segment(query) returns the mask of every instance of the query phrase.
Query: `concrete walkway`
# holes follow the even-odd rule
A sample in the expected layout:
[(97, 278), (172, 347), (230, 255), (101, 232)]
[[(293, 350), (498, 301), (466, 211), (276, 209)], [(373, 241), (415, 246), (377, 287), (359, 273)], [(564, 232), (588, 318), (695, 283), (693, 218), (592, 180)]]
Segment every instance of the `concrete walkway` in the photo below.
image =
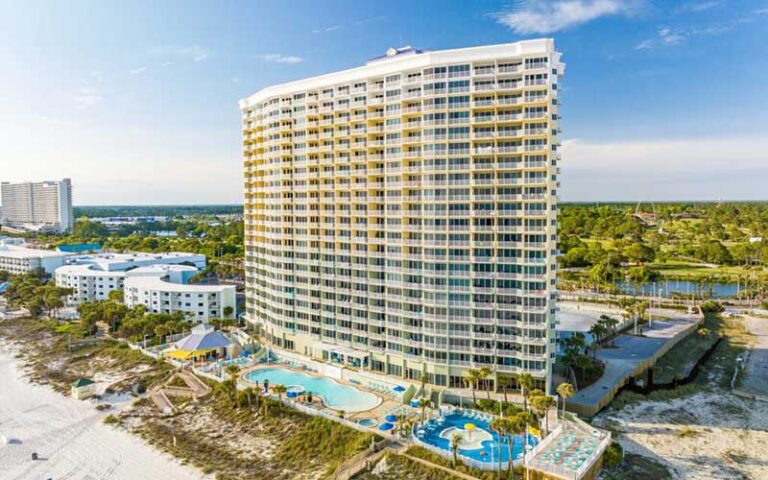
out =
[(741, 384), (741, 390), (753, 395), (764, 397), (768, 397), (768, 319), (749, 316), (745, 317), (747, 330), (754, 336), (755, 343), (751, 346), (748, 360), (744, 374), (744, 378)]

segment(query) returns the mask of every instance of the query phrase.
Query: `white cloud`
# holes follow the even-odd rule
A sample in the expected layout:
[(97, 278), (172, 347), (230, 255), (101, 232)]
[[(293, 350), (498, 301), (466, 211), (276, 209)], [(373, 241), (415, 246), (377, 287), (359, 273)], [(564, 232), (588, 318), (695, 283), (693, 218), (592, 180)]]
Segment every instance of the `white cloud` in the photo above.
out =
[(682, 5), (675, 10), (679, 13), (693, 12), (693, 13), (705, 11), (719, 6), (722, 2), (718, 0), (714, 1), (710, 1), (698, 2), (690, 3)]
[(132, 75), (136, 75), (144, 73), (147, 69), (147, 67), (146, 66), (142, 66), (134, 69), (129, 70), (129, 73)]
[(170, 61), (166, 61), (161, 64), (162, 67), (168, 67), (174, 64), (174, 62)]
[(240, 78), (238, 77), (232, 77), (231, 80), (232, 83), (240, 83)]
[(768, 139), (756, 138), (693, 138), (680, 140), (647, 140), (603, 143), (574, 140), (564, 141), (562, 149), (563, 167), (562, 185), (565, 201), (590, 200), (623, 200), (666, 199), (670, 200), (703, 199), (765, 199), (763, 180), (768, 177), (768, 164), (765, 153), (768, 149)]
[(154, 53), (162, 55), (166, 55), (189, 59), (198, 62), (203, 61), (209, 58), (211, 54), (208, 50), (198, 45), (179, 46), (177, 45), (163, 45), (165, 46), (160, 46), (153, 49)]
[(337, 25), (321, 29), (312, 30), (312, 33), (317, 34), (321, 33), (330, 32), (340, 29), (341, 27)]
[(508, 27), (518, 34), (549, 34), (588, 22), (604, 16), (629, 13), (634, 7), (635, 2), (624, 0), (551, 0), (549, 1), (521, 1), (509, 12), (500, 12), (494, 15), (498, 22)]
[(91, 71), (90, 75), (96, 82), (101, 83), (103, 80), (103, 72), (96, 70), (98, 71)]
[(656, 36), (639, 42), (634, 48), (637, 50), (649, 49), (657, 47), (665, 47), (678, 45), (692, 37), (705, 37), (719, 35), (727, 33), (733, 30), (734, 24), (726, 24), (714, 25), (706, 27), (695, 27), (687, 30), (679, 29), (674, 29), (667, 27), (660, 27), (657, 31)]
[(78, 91), (73, 97), (73, 100), (77, 108), (84, 109), (92, 107), (101, 102), (103, 98), (96, 90), (90, 87), (81, 87)]
[(268, 53), (270, 54), (265, 54), (257, 55), (260, 59), (267, 62), (287, 64), (296, 64), (302, 62), (304, 59), (298, 56), (287, 56), (282, 54)]

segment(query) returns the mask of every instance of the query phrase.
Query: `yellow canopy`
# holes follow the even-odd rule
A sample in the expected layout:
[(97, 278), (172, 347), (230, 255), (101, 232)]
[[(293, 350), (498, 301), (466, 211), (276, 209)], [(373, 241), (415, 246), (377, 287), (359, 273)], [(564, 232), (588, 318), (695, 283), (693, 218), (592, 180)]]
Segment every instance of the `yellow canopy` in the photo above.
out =
[(208, 349), (206, 350), (195, 350), (191, 351), (181, 350), (176, 350), (166, 351), (165, 355), (176, 359), (185, 360), (196, 357), (201, 357), (216, 349)]

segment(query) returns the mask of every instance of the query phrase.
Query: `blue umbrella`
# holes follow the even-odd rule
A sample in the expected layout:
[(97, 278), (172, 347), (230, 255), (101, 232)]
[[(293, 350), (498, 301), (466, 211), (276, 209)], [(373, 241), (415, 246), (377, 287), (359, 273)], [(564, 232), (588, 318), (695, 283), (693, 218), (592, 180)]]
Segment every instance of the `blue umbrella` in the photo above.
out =
[(391, 430), (395, 427), (393, 424), (389, 423), (385, 423), (379, 426), (379, 428), (380, 431), (386, 431)]
[(397, 386), (392, 389), (396, 392), (404, 392), (406, 389), (404, 387), (400, 386)]
[(412, 401), (410, 404), (411, 407), (419, 407), (421, 406), (421, 402), (417, 400), (418, 401)]
[(392, 423), (397, 421), (397, 416), (393, 415), (389, 415), (385, 417), (385, 419), (386, 421)]

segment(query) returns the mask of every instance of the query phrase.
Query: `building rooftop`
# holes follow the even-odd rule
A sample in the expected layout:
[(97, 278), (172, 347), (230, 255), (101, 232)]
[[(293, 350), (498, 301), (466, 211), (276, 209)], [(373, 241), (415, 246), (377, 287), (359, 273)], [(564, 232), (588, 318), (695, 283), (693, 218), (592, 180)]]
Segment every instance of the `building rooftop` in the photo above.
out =
[(81, 255), (70, 259), (70, 265), (90, 265), (92, 270), (115, 271), (122, 271), (137, 267), (147, 266), (159, 262), (174, 260), (181, 262), (187, 260), (193, 263), (204, 262), (206, 257), (201, 254), (187, 253), (183, 252), (149, 253), (137, 252), (135, 253), (104, 253), (89, 255)]
[(0, 242), (0, 256), (8, 258), (42, 258), (63, 257), (71, 254), (50, 250), (34, 249), (16, 245), (8, 245)]
[(137, 275), (136, 271), (132, 271), (126, 278), (126, 287), (128, 287), (128, 281), (130, 281), (130, 286), (153, 290), (160, 290), (169, 292), (200, 293), (222, 292), (228, 290), (237, 288), (233, 285), (199, 284), (182, 283), (168, 280), (168, 275), (161, 272), (157, 275)]
[(439, 63), (475, 62), (506, 57), (512, 58), (526, 55), (544, 53), (555, 53), (554, 40), (550, 38), (541, 38), (510, 43), (444, 50), (419, 50), (409, 46), (398, 49), (391, 48), (381, 57), (377, 57), (362, 66), (267, 87), (240, 101), (240, 108), (245, 109), (272, 97), (305, 90), (318, 89), (340, 83), (346, 83), (369, 78), (373, 76), (382, 76), (409, 69), (416, 69)]

